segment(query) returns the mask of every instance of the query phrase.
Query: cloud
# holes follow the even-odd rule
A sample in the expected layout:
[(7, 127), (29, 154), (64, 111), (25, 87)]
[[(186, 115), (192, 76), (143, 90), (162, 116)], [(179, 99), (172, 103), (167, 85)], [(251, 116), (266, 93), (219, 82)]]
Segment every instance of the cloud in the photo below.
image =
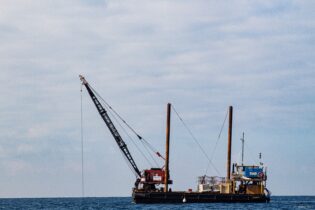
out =
[[(30, 180), (37, 186), (34, 194), (24, 191), (18, 196), (34, 196), (46, 191), (35, 179), (52, 180), (52, 185), (72, 177), (80, 183), (78, 169), (80, 165), (80, 86), (78, 75), (83, 73), (94, 88), (131, 124), (161, 151), (164, 151), (165, 103), (172, 102), (203, 145), (211, 151), (228, 106), (232, 104), (235, 108), (235, 140), (245, 129), (254, 154), (261, 148), (265, 148), (266, 156), (272, 156), (279, 146), (286, 148), (280, 155), (286, 163), (291, 161), (290, 145), (286, 145), (286, 138), (293, 144), (301, 143), (304, 153), (309, 154), (312, 136), (310, 130), (314, 124), (314, 52), (314, 17), (312, 1), (196, 1), (66, 1), (49, 1), (41, 2), (29, 0), (19, 3), (12, 1), (2, 1), (0, 8), (0, 95), (0, 152), (2, 165), (11, 165), (22, 174), (30, 174)], [(106, 176), (108, 180), (115, 180), (116, 173), (130, 174), (115, 143), (99, 117), (85, 91), (83, 96), (85, 155), (88, 170), (89, 195), (111, 195), (105, 186), (100, 190), (99, 182)], [(203, 173), (206, 162), (190, 156), (191, 150), (197, 154), (189, 137), (174, 116), (173, 138), (177, 153), (172, 157), (177, 164), (172, 165), (177, 188), (192, 187), (198, 174)], [(79, 194), (74, 181), (55, 190), (47, 190), (47, 196), (60, 194), (70, 196)], [(133, 179), (131, 173), (123, 182), (116, 185), (115, 195), (127, 195)], [(222, 136), (216, 155), (216, 165), (224, 172), (225, 146)], [(126, 140), (138, 164), (143, 168), (147, 166), (130, 141)], [(273, 192), (280, 194), (288, 193), (276, 184)], [(181, 177), (183, 167), (191, 168), (192, 173)], [(43, 175), (31, 176), (35, 168), (44, 170)], [(270, 157), (269, 162), (277, 175), (277, 168)], [(300, 133), (305, 133), (302, 143), (298, 141)], [(13, 196), (18, 194), (10, 191), (2, 196)], [(305, 155), (294, 157), (302, 161), (307, 159)], [(239, 141), (235, 142), (235, 151), (239, 148)], [(58, 170), (63, 171), (68, 175), (60, 175)], [(3, 173), (0, 179), (9, 178)], [(115, 172), (108, 174), (107, 168)], [(15, 179), (20, 178), (17, 172)], [(307, 192), (313, 193), (310, 187)], [(58, 180), (52, 177), (58, 175)], [(19, 190), (19, 185), (13, 188)]]

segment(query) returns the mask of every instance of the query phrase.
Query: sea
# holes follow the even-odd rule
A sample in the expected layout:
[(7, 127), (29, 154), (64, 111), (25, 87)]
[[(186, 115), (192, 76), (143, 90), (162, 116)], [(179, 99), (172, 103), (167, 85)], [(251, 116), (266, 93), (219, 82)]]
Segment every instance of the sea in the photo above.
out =
[(132, 203), (132, 199), (129, 197), (118, 197), (94, 198), (90, 197), (86, 198), (8, 198), (0, 199), (0, 209), (21, 209), (25, 210), (30, 209), (34, 210), (41, 209), (50, 209), (54, 210), (71, 209), (84, 209), (88, 210), (101, 209), (118, 209), (157, 210), (170, 209), (174, 210), (205, 209), (248, 209), (252, 210), (261, 209), (315, 209), (315, 196), (272, 196), (270, 203), (215, 203), (193, 204), (184, 203), (182, 204), (136, 204)]

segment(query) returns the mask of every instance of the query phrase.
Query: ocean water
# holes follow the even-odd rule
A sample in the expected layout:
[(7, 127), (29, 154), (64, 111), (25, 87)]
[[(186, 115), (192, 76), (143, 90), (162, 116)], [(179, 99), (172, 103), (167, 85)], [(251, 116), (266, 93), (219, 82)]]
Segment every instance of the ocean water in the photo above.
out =
[(0, 209), (57, 209), (85, 209), (89, 210), (100, 209), (136, 209), (140, 210), (144, 209), (155, 210), (170, 209), (174, 210), (179, 209), (240, 209), (309, 209), (315, 209), (315, 196), (271, 196), (271, 203), (219, 203), (197, 204), (136, 204), (132, 203), (132, 199), (129, 197), (98, 198), (32, 198), (0, 199)]

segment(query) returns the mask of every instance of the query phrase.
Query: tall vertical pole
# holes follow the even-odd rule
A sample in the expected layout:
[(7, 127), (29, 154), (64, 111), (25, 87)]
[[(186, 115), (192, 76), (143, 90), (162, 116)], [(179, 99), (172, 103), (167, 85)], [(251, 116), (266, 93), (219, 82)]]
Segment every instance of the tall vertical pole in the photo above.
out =
[(245, 142), (244, 136), (244, 132), (243, 132), (241, 140), (242, 142), (242, 164), (243, 166), (244, 158), (244, 140)]
[(82, 90), (82, 84), (81, 86), (81, 91), (80, 89), (81, 95), (81, 183), (82, 197), (86, 196), (85, 195), (84, 186), (84, 144), (83, 139), (84, 141), (83, 134), (83, 107)]
[(167, 123), (166, 130), (166, 144), (165, 167), (165, 178), (164, 182), (165, 186), (164, 188), (164, 192), (168, 192), (168, 188), (169, 172), (169, 150), (170, 132), (170, 128), (171, 110), (171, 105), (169, 102), (167, 105), (167, 120), (166, 125)]
[(227, 163), (227, 180), (230, 180), (231, 172), (231, 156), (232, 140), (232, 130), (233, 114), (233, 108), (231, 105), (229, 108), (229, 119), (228, 136), (228, 146)]

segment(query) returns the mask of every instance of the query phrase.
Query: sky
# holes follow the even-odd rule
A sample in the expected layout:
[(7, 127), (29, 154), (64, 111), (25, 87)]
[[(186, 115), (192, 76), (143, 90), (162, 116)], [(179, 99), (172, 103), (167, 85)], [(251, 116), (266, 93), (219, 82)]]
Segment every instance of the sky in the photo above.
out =
[[(245, 132), (245, 163), (258, 164), (258, 153), (262, 152), (262, 160), (268, 169), (268, 181), (267, 186), (274, 195), (315, 195), (313, 178), (315, 173), (315, 129), (315, 52), (315, 0), (259, 0), (255, 1), (181, 0), (168, 1), (78, 0), (24, 0), (2, 0), (0, 4), (0, 144), (0, 197), (70, 197), (81, 196), (81, 98), (79, 74), (84, 75), (88, 81), (106, 101), (112, 105), (128, 123), (160, 152), (164, 154), (166, 105), (169, 101), (184, 120), (202, 147), (213, 159), (213, 163), (220, 173), (209, 167), (208, 175), (226, 176), (227, 125), (225, 125), (215, 151), (218, 135), (229, 106), (234, 106), (232, 162), (240, 162), (242, 132)], [(98, 114), (85, 89), (82, 93), (85, 196), (130, 196), (135, 179), (108, 130)], [(173, 180), (173, 190), (196, 189), (196, 176), (204, 175), (208, 162), (197, 145), (173, 112), (172, 115), (170, 162), (170, 173)], [(127, 136), (122, 134), (139, 168), (144, 169), (151, 167)], [(137, 145), (145, 152), (142, 144), (135, 139)], [(164, 161), (158, 160), (159, 167)]]

